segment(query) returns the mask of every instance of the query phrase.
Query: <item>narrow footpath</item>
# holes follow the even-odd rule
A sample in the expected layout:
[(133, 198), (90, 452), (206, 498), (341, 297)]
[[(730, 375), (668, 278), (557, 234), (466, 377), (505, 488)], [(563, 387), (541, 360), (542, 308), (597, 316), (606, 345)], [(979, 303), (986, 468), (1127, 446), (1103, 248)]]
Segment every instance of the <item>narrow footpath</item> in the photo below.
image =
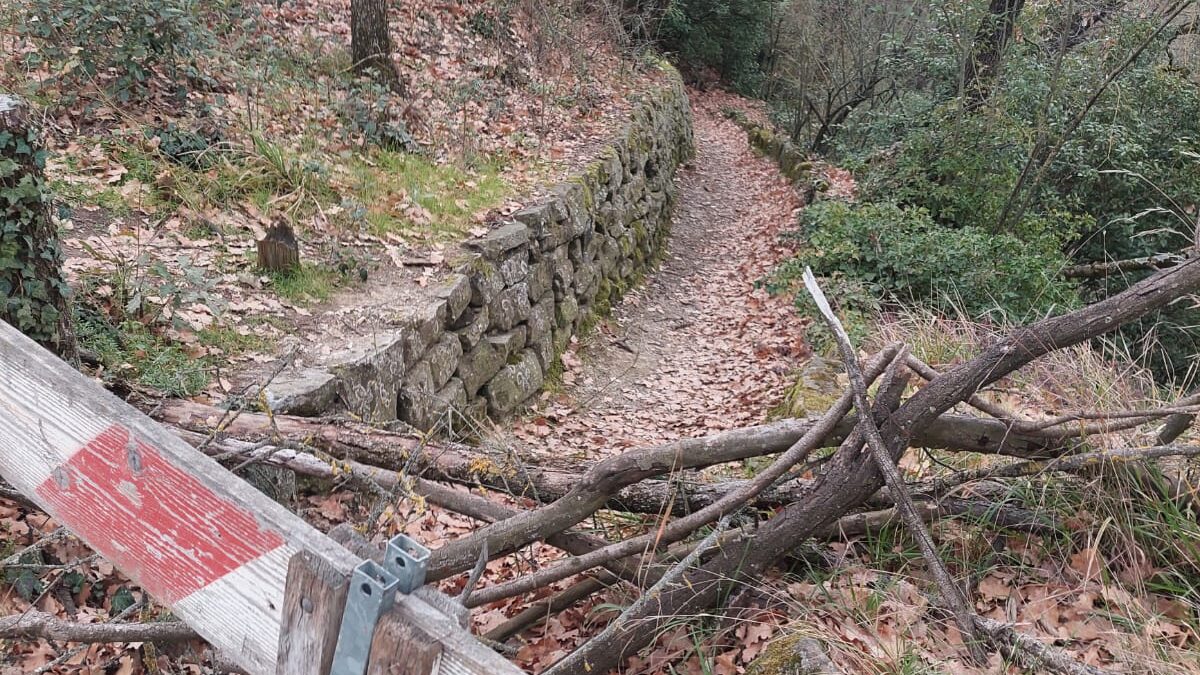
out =
[(772, 162), (751, 151), (744, 131), (722, 115), (718, 100), (692, 91), (697, 156), (678, 175), (677, 208), (664, 261), (642, 287), (631, 290), (608, 317), (567, 352), (561, 390), (546, 394), (533, 414), (512, 424), (501, 440), (522, 447), (530, 459), (567, 461), (592, 460), (628, 449), (760, 422), (782, 401), (791, 373), (806, 354), (803, 324), (786, 296), (771, 297), (761, 285), (773, 267), (790, 252), (778, 235), (794, 227), (800, 199)]

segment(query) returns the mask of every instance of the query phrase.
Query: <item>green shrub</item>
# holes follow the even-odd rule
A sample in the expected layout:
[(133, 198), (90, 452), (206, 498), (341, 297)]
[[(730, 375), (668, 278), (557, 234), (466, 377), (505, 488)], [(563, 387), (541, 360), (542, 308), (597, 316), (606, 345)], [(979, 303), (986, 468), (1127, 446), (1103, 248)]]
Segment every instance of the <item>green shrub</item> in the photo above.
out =
[(145, 132), (146, 137), (150, 139), (158, 138), (157, 148), (164, 156), (179, 165), (194, 170), (204, 170), (213, 166), (222, 150), (223, 141), (220, 133), (213, 129), (193, 129), (179, 126), (173, 121), (164, 126), (147, 128)]
[(814, 204), (803, 212), (801, 224), (808, 243), (799, 255), (778, 268), (777, 285), (799, 277), (806, 265), (831, 282), (830, 294), (844, 307), (869, 308), (870, 297), (928, 306), (944, 311), (963, 311), (974, 317), (991, 315), (1013, 321), (1023, 321), (1077, 303), (1073, 286), (1057, 278), (1055, 273), (1067, 263), (1055, 238), (1048, 236), (1026, 241), (1010, 235), (996, 235), (976, 227), (950, 228), (938, 225), (925, 209), (900, 206), (889, 202), (858, 204), (827, 201)]
[(409, 131), (401, 115), (401, 100), (376, 78), (363, 77), (355, 80), (342, 102), (340, 111), (347, 137), (360, 139), (363, 146), (374, 145), (385, 150), (400, 152), (417, 152), (420, 148)]
[(192, 357), (179, 344), (169, 341), (139, 321), (130, 321), (114, 324), (104, 315), (87, 305), (79, 305), (76, 322), (80, 346), (96, 355), (104, 368), (102, 377), (108, 382), (125, 381), (153, 388), (172, 396), (191, 396), (201, 392), (209, 383), (212, 364), (205, 360)]
[(666, 49), (675, 53), (685, 66), (716, 68), (740, 93), (757, 93), (763, 78), (760, 62), (767, 35), (768, 21), (778, 0), (668, 0), (663, 11), (657, 37)]
[[(906, 211), (921, 209), (941, 228), (991, 233), (1026, 243), (1033, 251), (1051, 252), (1041, 242), (1058, 242), (1063, 263), (1082, 264), (1184, 250), (1190, 243), (1195, 221), (1193, 205), (1200, 201), (1200, 87), (1167, 60), (1166, 39), (1152, 46), (1099, 96), (1076, 130), (1070, 122), (1088, 103), (1101, 83), (1152, 29), (1155, 18), (1132, 14), (1114, 15), (1092, 38), (1072, 47), (1058, 64), (1056, 51), (1045, 47), (1056, 42), (1063, 18), (1040, 10), (1026, 10), (988, 104), (973, 112), (964, 111), (957, 93), (961, 68), (955, 65), (954, 37), (975, 20), (942, 10), (930, 14), (928, 29), (890, 55), (886, 65), (900, 89), (891, 102), (852, 114), (835, 150), (839, 162), (853, 169), (863, 202), (895, 202)], [(1122, 351), (1141, 357), (1164, 379), (1183, 379), (1196, 362), (1200, 339), (1195, 336), (1200, 312), (1181, 304), (1122, 330), (1114, 343)], [(1080, 299), (1088, 303), (1118, 292), (1146, 275), (1135, 273), (1080, 283)], [(1030, 156), (1050, 158), (1043, 170), (1037, 161), (1021, 180)], [(960, 235), (946, 241), (961, 245)]]
[(60, 272), (63, 259), (63, 253), (56, 225), (50, 219), (49, 200), (43, 173), (47, 154), (41, 146), (37, 129), (32, 124), (26, 130), (0, 130), (0, 268), (0, 318), (40, 343), (66, 348), (65, 311), (71, 292)]
[(71, 86), (92, 80), (100, 81), (123, 102), (139, 94), (159, 68), (176, 83), (184, 75), (190, 58), (213, 44), (213, 35), (192, 0), (27, 0), (17, 33), (34, 42), (38, 48), (25, 56), (30, 67), (46, 67)]

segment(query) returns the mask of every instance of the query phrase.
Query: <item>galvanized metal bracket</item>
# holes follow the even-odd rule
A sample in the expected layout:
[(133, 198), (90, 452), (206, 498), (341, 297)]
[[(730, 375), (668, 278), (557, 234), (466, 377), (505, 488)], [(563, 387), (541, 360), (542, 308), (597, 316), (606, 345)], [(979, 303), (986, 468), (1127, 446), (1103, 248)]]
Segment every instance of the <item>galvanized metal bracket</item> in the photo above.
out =
[(398, 535), (389, 541), (385, 550), (384, 564), (380, 565), (371, 560), (366, 560), (357, 566), (352, 575), (333, 660), (331, 675), (364, 675), (368, 666), (372, 641), (379, 618), (394, 603), (397, 592), (407, 595), (424, 584), (430, 550), (406, 535)]
[(401, 534), (389, 540), (385, 552), (384, 567), (399, 579), (399, 592), (409, 594), (424, 585), (428, 562), (431, 554), (430, 550), (412, 538)]

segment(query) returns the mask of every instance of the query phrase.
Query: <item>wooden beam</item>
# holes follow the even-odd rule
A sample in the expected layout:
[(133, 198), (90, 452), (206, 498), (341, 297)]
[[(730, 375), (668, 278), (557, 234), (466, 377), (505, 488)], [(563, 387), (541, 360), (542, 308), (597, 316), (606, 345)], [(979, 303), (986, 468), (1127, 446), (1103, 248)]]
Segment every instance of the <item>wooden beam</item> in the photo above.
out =
[(430, 639), (428, 635), (405, 621), (396, 612), (383, 615), (378, 623), (372, 643), (367, 675), (430, 675), (438, 672), (442, 653), (442, 645)]
[[(303, 551), (329, 575), (348, 577), (361, 559), (107, 391), (8, 325), (0, 321), (0, 475), (65, 526), (252, 675), (274, 675), (280, 655), (280, 639), (289, 561)], [(462, 673), (520, 673), (511, 663), (480, 644), (453, 621), (413, 596), (398, 599), (395, 611), (444, 646), (443, 664), (456, 666)]]

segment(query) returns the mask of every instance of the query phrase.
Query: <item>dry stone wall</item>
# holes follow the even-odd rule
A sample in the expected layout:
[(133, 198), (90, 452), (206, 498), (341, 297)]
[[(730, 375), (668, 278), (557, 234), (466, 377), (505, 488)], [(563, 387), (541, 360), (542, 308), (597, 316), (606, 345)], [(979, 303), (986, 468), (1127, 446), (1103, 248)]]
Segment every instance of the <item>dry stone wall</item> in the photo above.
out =
[(694, 152), (689, 99), (674, 70), (661, 88), (644, 95), (627, 125), (585, 170), (553, 188), (549, 199), (520, 210), (484, 237), (464, 243), (456, 272), (430, 289), (426, 297), (399, 310), (392, 330), (373, 336), (319, 368), (284, 375), (267, 388), (267, 401), (278, 412), (315, 415), (340, 405), (371, 422), (401, 421), (430, 430), (452, 410), (477, 418), (485, 414), (498, 417), (512, 413), (540, 391), (570, 339), (593, 315), (603, 313), (654, 264), (668, 234), (673, 205), (675, 170)]
[(787, 135), (753, 121), (740, 111), (732, 110), (727, 113), (728, 117), (746, 131), (751, 145), (764, 155), (775, 161), (784, 175), (794, 183), (799, 184), (808, 180), (812, 165), (805, 153), (799, 146), (795, 145)]

